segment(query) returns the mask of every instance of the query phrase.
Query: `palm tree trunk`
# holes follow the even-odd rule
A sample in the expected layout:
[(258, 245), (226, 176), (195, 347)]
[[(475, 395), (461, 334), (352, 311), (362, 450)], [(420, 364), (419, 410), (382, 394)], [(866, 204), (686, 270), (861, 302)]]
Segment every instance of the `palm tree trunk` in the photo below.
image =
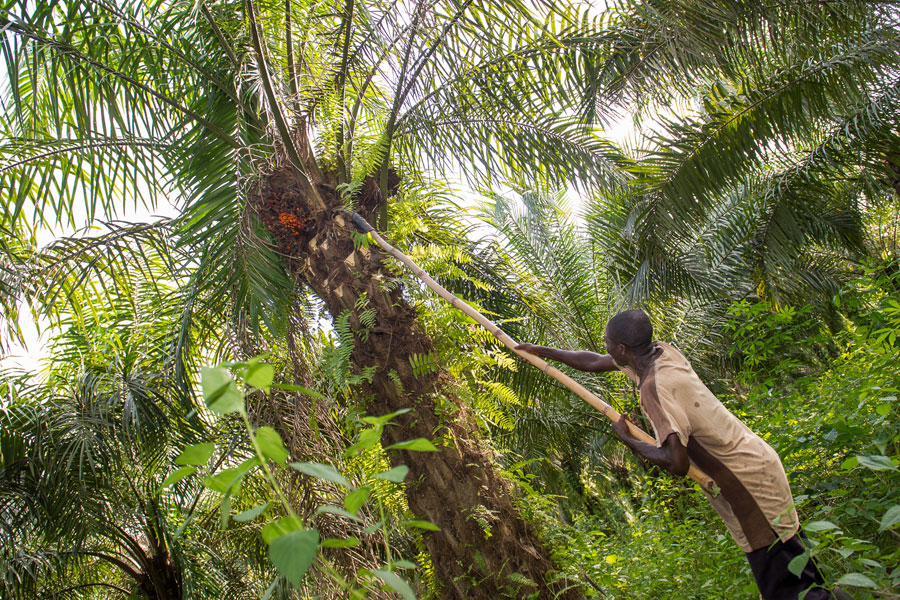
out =
[[(441, 368), (416, 375), (410, 362), (412, 355), (430, 356), (435, 346), (417, 322), (416, 311), (404, 298), (400, 286), (390, 284), (396, 277), (384, 266), (385, 255), (376, 247), (354, 250), (352, 222), (339, 212), (342, 204), (333, 187), (319, 184), (318, 191), (327, 206), (323, 211), (305, 196), (288, 166), (262, 175), (250, 193), (250, 201), (281, 247), (292, 273), (310, 286), (325, 303), (334, 319), (349, 310), (351, 329), (357, 334), (351, 360), (357, 369), (376, 368), (371, 381), (360, 386), (358, 391), (370, 401), (370, 413), (384, 414), (404, 408), (414, 409), (398, 419), (399, 425), (385, 430), (387, 444), (417, 438), (440, 439), (438, 453), (394, 452), (391, 459), (410, 468), (407, 487), (408, 505), (415, 515), (439, 525), (441, 531), (424, 533), (436, 574), (443, 583), (442, 597), (457, 599), (519, 597), (537, 593), (536, 597), (551, 598), (561, 591), (561, 586), (546, 583), (547, 575), (555, 570), (547, 549), (518, 514), (511, 499), (509, 485), (493, 470), (496, 459), (477, 442), (477, 431), (465, 407), (453, 393), (451, 377)], [(359, 319), (360, 312), (375, 308), (376, 324), (368, 329)], [(359, 206), (374, 210), (377, 203), (363, 197)], [(560, 597), (578, 597), (577, 591), (567, 590)], [(376, 194), (377, 186), (367, 185), (364, 189)]]

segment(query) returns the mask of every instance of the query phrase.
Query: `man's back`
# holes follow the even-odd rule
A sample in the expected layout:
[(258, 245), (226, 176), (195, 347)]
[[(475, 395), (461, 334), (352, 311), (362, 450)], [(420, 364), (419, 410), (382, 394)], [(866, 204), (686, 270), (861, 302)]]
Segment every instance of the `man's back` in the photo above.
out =
[(659, 446), (671, 433), (676, 433), (693, 461), (717, 481), (722, 493), (709, 499), (739, 545), (747, 552), (769, 545), (778, 537), (785, 538), (795, 534), (799, 524), (788, 482), (781, 462), (776, 452), (723, 405), (701, 381), (683, 355), (673, 346), (660, 342), (653, 342), (658, 351), (650, 369), (640, 381), (633, 370), (626, 367), (621, 369), (639, 385), (642, 410), (651, 422)]

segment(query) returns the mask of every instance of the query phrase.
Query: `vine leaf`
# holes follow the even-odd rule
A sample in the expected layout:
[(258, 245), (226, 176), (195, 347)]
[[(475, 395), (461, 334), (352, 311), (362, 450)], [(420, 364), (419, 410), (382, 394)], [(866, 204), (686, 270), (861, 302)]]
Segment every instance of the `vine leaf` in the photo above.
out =
[(295, 586), (299, 584), (315, 557), (319, 544), (319, 533), (313, 529), (289, 532), (273, 540), (269, 547), (269, 556), (279, 572)]

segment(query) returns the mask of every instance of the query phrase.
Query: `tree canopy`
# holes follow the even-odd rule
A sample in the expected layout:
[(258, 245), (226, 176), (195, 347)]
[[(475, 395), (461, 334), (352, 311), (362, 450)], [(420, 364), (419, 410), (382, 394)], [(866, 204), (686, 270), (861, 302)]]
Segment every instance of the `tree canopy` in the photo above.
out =
[[(214, 0), (10, 0), (0, 3), (3, 82), (0, 124), (0, 296), (4, 352), (22, 342), (21, 319), (35, 318), (49, 327), (48, 357), (41, 373), (0, 372), (0, 586), (9, 597), (472, 597), (754, 597), (737, 553), (688, 484), (664, 478), (623, 451), (600, 414), (525, 365), (420, 284), (351, 225), (348, 214), (360, 213), (443, 284), (523, 341), (602, 352), (605, 320), (622, 308), (642, 307), (652, 316), (660, 339), (674, 340), (729, 408), (771, 441), (787, 464), (803, 522), (830, 581), (891, 597), (898, 584), (897, 411), (897, 229), (900, 194), (899, 3), (706, 0), (625, 0), (600, 7), (583, 2)], [(636, 410), (634, 389), (622, 377), (575, 376), (623, 412)], [(615, 141), (608, 129), (625, 117), (634, 127), (630, 140)], [(133, 221), (170, 203), (173, 216)], [(64, 232), (48, 245), (37, 242), (47, 231)]]

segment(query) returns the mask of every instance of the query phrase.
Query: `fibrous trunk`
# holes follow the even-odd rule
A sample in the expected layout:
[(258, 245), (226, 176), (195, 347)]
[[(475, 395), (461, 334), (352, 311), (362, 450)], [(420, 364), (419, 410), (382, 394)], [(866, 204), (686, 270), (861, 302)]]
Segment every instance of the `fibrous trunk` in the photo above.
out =
[[(560, 590), (546, 580), (553, 568), (549, 553), (517, 513), (504, 480), (494, 471), (495, 458), (478, 444), (473, 435), (476, 430), (451, 388), (449, 375), (441, 368), (415, 373), (409, 358), (433, 356), (433, 343), (418, 324), (415, 311), (404, 298), (395, 276), (384, 265), (385, 256), (374, 246), (354, 248), (354, 230), (333, 187), (320, 183), (317, 188), (325, 203), (324, 208), (303, 195), (292, 170), (286, 167), (261, 175), (250, 193), (251, 203), (279, 245), (293, 274), (315, 290), (335, 319), (349, 311), (349, 323), (356, 336), (351, 361), (359, 370), (374, 367), (374, 376), (358, 390), (369, 399), (368, 411), (375, 416), (406, 408), (413, 410), (399, 418), (399, 426), (386, 428), (384, 443), (394, 443), (420, 437), (439, 440), (440, 452), (392, 452), (392, 460), (408, 466), (407, 489), (408, 505), (417, 518), (426, 519), (439, 526), (441, 531), (424, 533), (436, 573), (443, 585), (443, 598), (559, 597)], [(367, 209), (369, 219), (376, 205), (377, 186), (365, 184), (359, 210)], [(374, 309), (375, 325), (360, 323), (360, 313)], [(570, 598), (576, 593), (568, 590), (561, 595)]]

